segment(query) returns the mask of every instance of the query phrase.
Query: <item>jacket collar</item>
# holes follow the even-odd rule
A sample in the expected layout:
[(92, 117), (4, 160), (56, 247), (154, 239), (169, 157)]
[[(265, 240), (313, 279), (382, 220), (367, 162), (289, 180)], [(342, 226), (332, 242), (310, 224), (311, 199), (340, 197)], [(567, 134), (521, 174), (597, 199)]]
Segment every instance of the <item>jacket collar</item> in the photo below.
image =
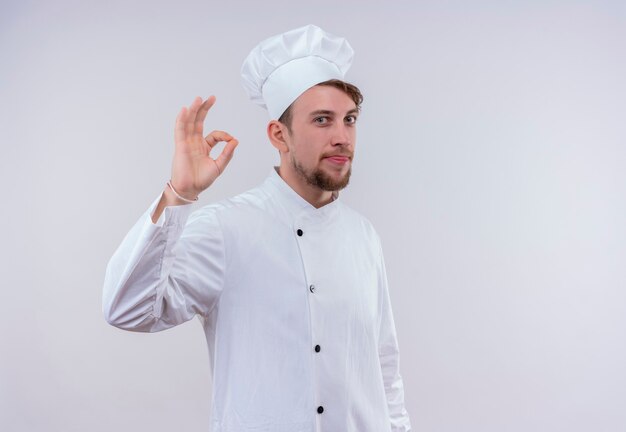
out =
[(317, 209), (302, 197), (286, 183), (278, 173), (278, 167), (273, 167), (264, 185), (273, 190), (270, 193), (285, 209), (293, 221), (304, 218), (312, 222), (317, 221), (323, 221), (335, 215), (340, 205), (337, 191), (333, 192), (333, 201)]

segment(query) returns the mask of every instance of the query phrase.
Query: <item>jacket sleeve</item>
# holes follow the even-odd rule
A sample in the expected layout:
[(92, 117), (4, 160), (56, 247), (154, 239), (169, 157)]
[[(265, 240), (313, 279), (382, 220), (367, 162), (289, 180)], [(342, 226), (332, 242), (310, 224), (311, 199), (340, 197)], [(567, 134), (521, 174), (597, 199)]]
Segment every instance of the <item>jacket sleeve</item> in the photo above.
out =
[(103, 290), (103, 312), (107, 323), (122, 329), (141, 332), (157, 332), (185, 322), (197, 315), (208, 316), (219, 299), (224, 279), (224, 251), (223, 236), (216, 214), (206, 207), (191, 214), (191, 205), (166, 207), (156, 224), (152, 222), (151, 216), (160, 199), (160, 195), (130, 230), (108, 263)]
[(378, 348), (380, 363), (384, 384), (387, 401), (391, 427), (391, 432), (406, 432), (411, 430), (411, 426), (409, 416), (405, 408), (404, 397), (404, 389), (399, 367), (399, 350), (393, 315), (389, 295), (385, 265), (381, 248), (380, 257), (380, 265), (381, 269), (379, 277), (382, 290), (381, 295), (381, 318), (378, 343)]

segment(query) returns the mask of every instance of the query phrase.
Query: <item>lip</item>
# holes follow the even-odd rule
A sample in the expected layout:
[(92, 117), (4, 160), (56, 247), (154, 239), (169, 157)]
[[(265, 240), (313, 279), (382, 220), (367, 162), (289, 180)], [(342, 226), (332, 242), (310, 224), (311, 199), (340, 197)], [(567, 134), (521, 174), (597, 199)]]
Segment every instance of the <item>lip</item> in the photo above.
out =
[(341, 156), (335, 155), (337, 156), (330, 156), (323, 158), (333, 163), (341, 165), (348, 163), (350, 160), (350, 158), (346, 156)]

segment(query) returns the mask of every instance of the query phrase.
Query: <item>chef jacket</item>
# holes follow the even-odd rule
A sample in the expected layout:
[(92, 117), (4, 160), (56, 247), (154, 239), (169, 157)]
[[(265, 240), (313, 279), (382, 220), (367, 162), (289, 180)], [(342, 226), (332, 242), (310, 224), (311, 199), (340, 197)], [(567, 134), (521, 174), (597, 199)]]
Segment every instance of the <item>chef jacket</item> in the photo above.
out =
[(397, 432), (410, 430), (410, 421), (404, 405), (403, 381), (399, 372), (399, 353), (380, 240), (369, 221), (337, 199), (319, 209), (312, 206), (287, 185), (274, 169), (261, 185), (242, 194), (191, 212), (191, 205), (166, 207), (156, 224), (150, 220), (159, 196), (126, 236), (107, 266), (103, 295), (103, 309), (106, 320), (114, 326), (131, 331), (154, 332), (169, 328), (198, 316), (204, 328), (213, 376), (211, 430), (217, 432), (269, 431), (274, 432)]

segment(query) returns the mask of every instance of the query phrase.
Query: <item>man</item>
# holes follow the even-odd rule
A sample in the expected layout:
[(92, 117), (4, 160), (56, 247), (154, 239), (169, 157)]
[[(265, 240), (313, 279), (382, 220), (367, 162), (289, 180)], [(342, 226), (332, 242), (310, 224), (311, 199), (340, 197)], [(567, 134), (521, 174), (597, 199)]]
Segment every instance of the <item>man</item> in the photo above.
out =
[[(380, 242), (370, 222), (338, 200), (338, 191), (348, 184), (355, 149), (356, 125), (362, 97), (358, 89), (342, 80), (352, 58), (352, 49), (345, 39), (331, 35), (314, 26), (306, 26), (265, 40), (250, 53), (242, 68), (243, 83), (253, 100), (267, 108), (272, 118), (267, 127), (268, 138), (280, 154), (280, 164), (260, 186), (233, 198), (204, 207), (190, 215), (190, 203), (224, 171), (237, 145), (237, 140), (226, 132), (214, 131), (203, 137), (203, 121), (216, 98), (197, 99), (177, 116), (171, 181), (125, 238), (108, 265), (104, 290), (104, 312), (108, 323), (127, 330), (157, 332), (199, 316), (205, 331), (214, 379), (212, 421), (212, 432), (270, 431), (275, 432), (353, 432), (410, 431), (410, 424), (404, 405), (403, 384), (399, 371), (398, 348)], [(215, 160), (208, 153), (219, 140), (227, 144)]]

